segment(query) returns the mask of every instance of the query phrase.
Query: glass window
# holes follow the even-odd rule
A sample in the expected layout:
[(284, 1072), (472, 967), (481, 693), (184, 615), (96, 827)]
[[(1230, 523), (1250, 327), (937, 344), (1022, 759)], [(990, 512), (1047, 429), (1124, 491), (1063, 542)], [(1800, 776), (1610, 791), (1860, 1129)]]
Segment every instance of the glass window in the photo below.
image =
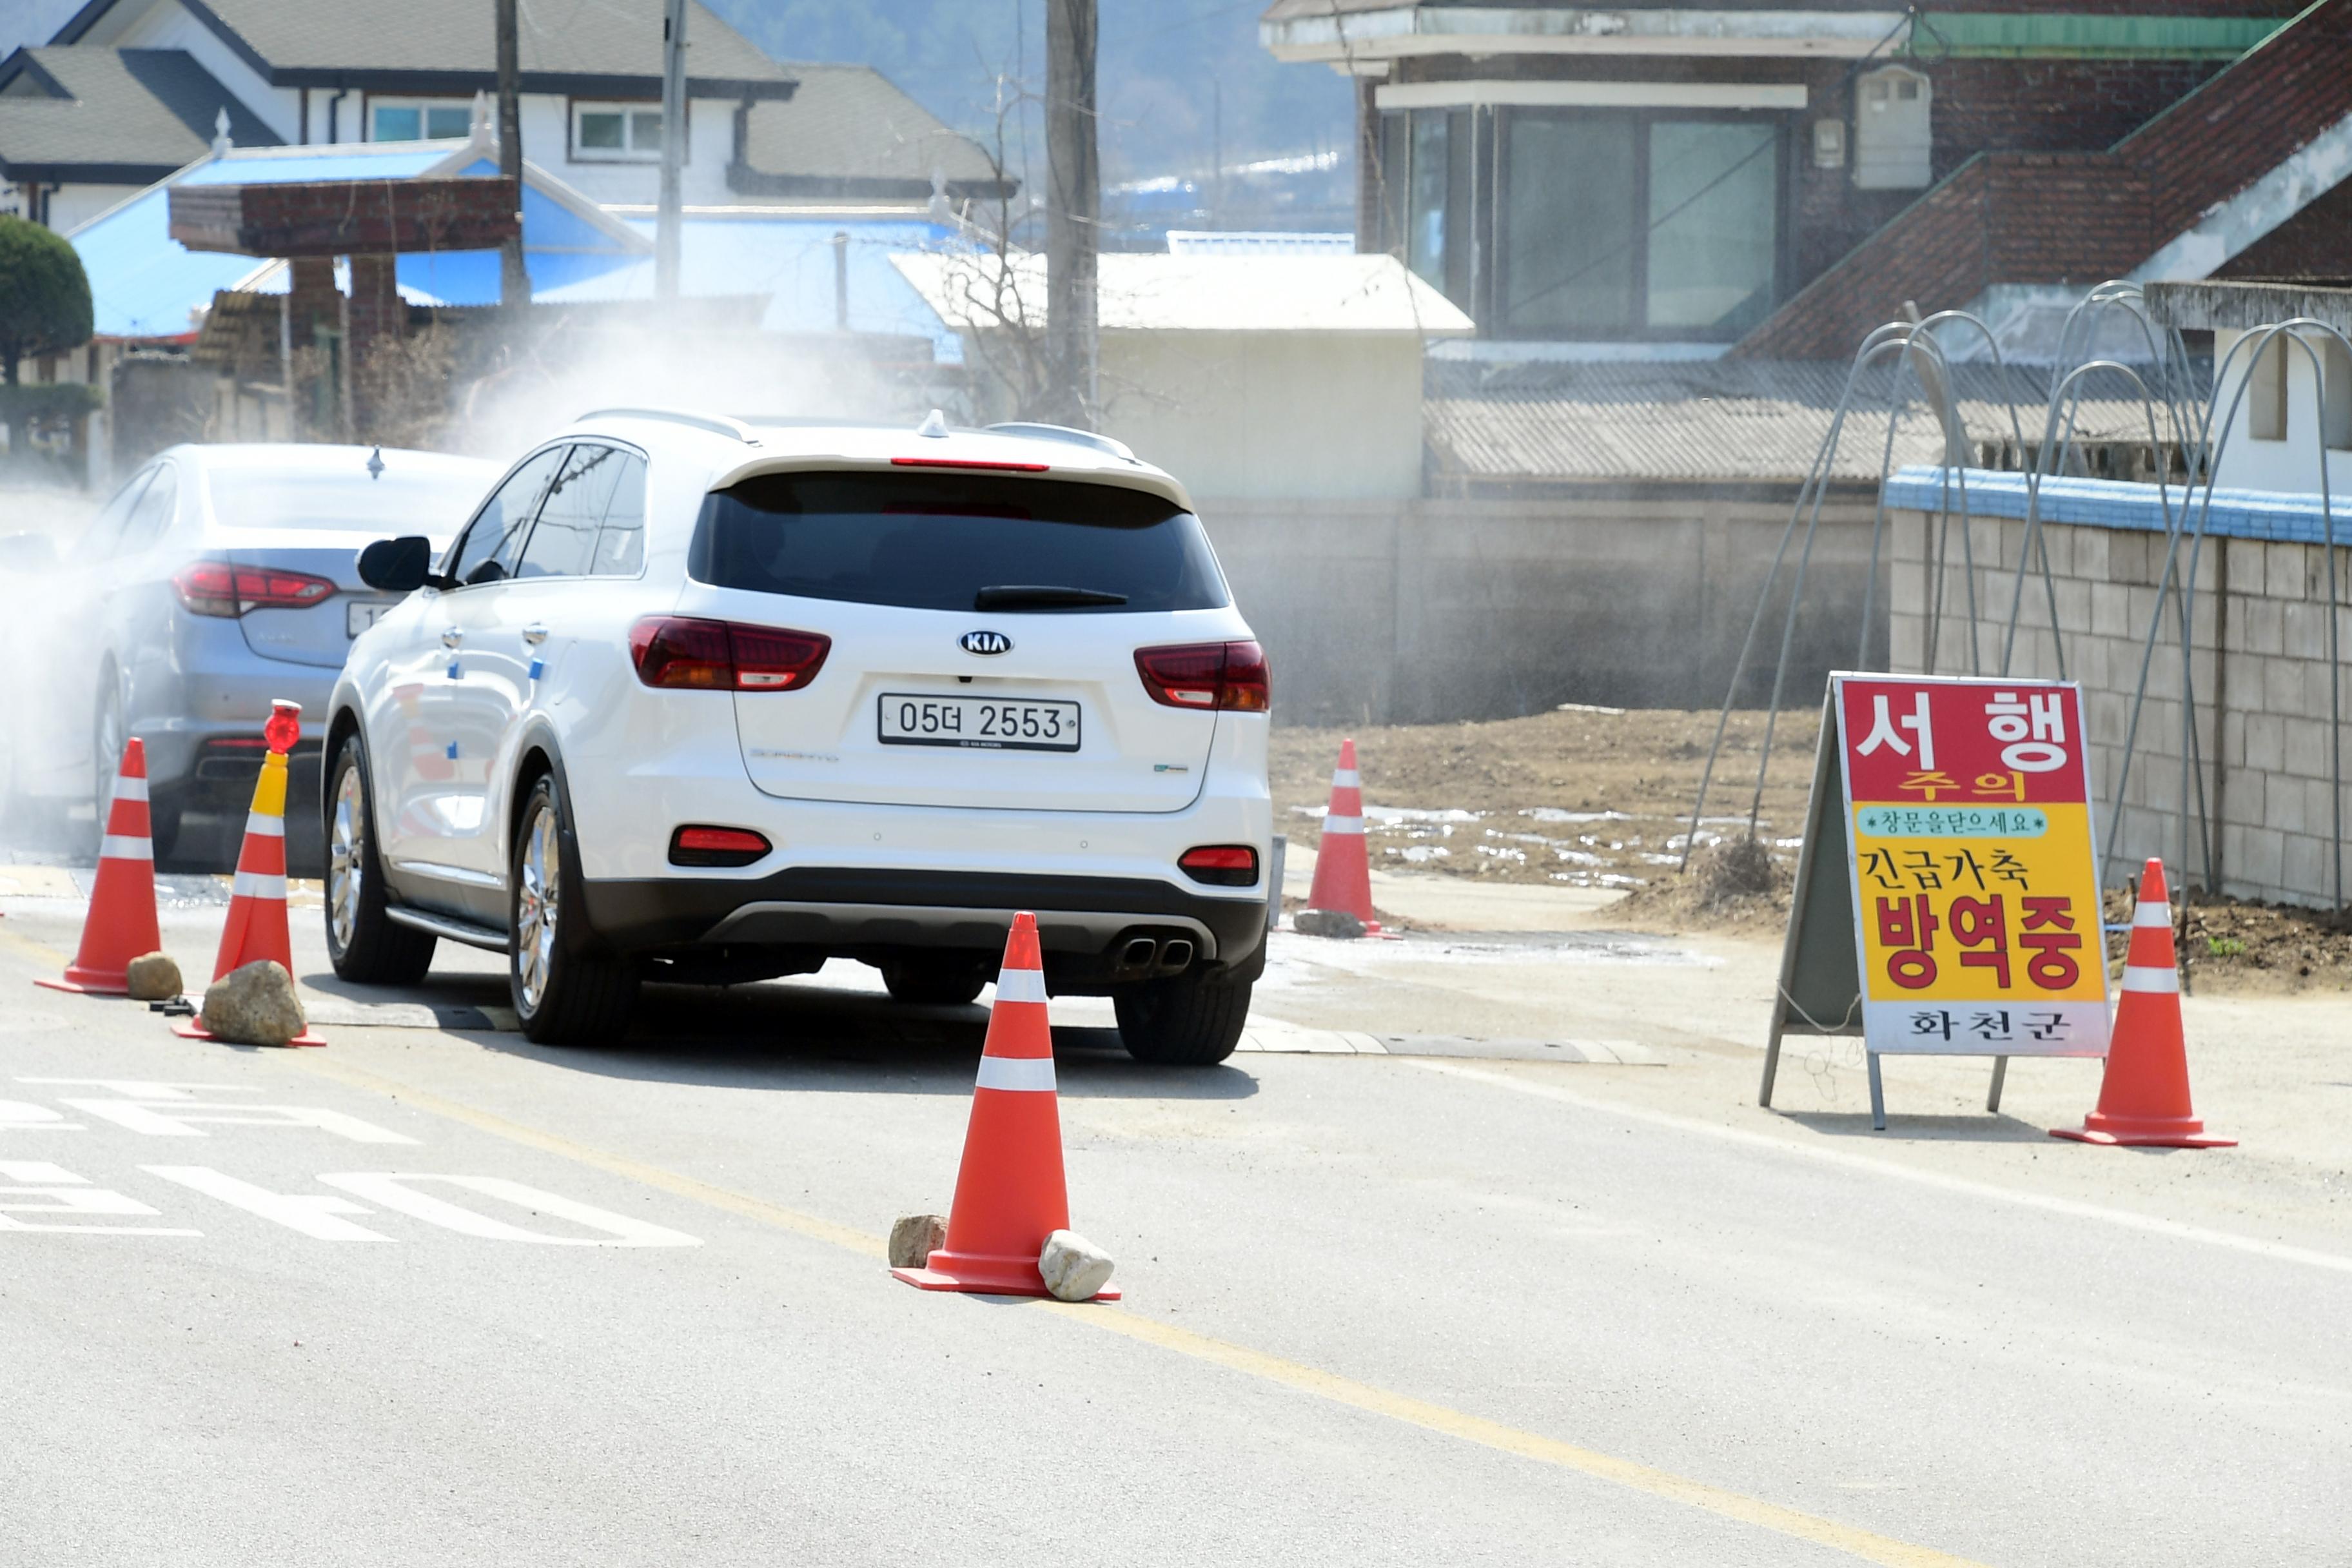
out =
[(470, 105), (434, 105), (425, 108), (425, 136), (429, 139), (463, 139), (471, 133), (472, 115)]
[(633, 111), (630, 116), (630, 146), (633, 151), (657, 154), (661, 152), (662, 119), (660, 111)]
[(375, 105), (373, 110), (373, 140), (380, 142), (402, 142), (420, 140), (422, 136), (422, 110), (415, 106)]
[(77, 562), (89, 562), (109, 558), (113, 554), (134, 507), (158, 469), (151, 467), (135, 474), (112, 497), (75, 543), (71, 558)]
[(1778, 245), (1778, 131), (1775, 125), (1733, 121), (1658, 121), (1650, 126), (1646, 318), (1651, 327), (1740, 334), (1764, 319), (1773, 303)]
[(625, 122), (624, 115), (616, 111), (593, 111), (583, 110), (578, 119), (577, 144), (582, 150), (620, 151), (625, 148)]
[(459, 587), (495, 583), (512, 575), (534, 515), (545, 490), (570, 448), (559, 446), (534, 455), (511, 475), (488, 500), (459, 542), (450, 574)]
[(1223, 607), (1230, 599), (1197, 518), (1149, 492), (1099, 485), (977, 476), (791, 473), (754, 477), (706, 499), (689, 558), (690, 575), (712, 585), (822, 599), (934, 610), (974, 611), (982, 590), (993, 587), (1063, 588), (1118, 596), (1111, 602), (1069, 605), (1069, 611), (1168, 611)]
[(127, 522), (117, 554), (126, 556), (138, 553), (154, 543), (169, 528), (175, 515), (176, 477), (173, 466), (167, 462), (158, 467), (154, 480), (141, 496)]
[(1635, 225), (1639, 121), (1628, 117), (1516, 115), (1510, 123), (1503, 196), (1506, 208), (1500, 317), (1507, 331), (1619, 335), (1637, 324), (1635, 299), (1641, 237)]
[(481, 500), (479, 475), (469, 467), (416, 463), (396, 451), (373, 480), (353, 461), (348, 472), (301, 471), (254, 461), (249, 466), (218, 458), (205, 466), (205, 481), (214, 515), (242, 529), (340, 530), (373, 537), (423, 533), (445, 536), (457, 531)]
[(613, 447), (584, 443), (572, 447), (571, 458), (546, 497), (515, 573), (519, 578), (587, 575), (596, 549), (598, 532), (620, 469), (623, 454)]
[(597, 575), (635, 576), (643, 567), (646, 511), (646, 468), (645, 458), (624, 453), (610, 501), (604, 515), (591, 572)]
[(1406, 259), (1409, 267), (1434, 288), (1444, 289), (1446, 279), (1446, 237), (1449, 117), (1444, 110), (1413, 112), (1410, 117), (1406, 212)]

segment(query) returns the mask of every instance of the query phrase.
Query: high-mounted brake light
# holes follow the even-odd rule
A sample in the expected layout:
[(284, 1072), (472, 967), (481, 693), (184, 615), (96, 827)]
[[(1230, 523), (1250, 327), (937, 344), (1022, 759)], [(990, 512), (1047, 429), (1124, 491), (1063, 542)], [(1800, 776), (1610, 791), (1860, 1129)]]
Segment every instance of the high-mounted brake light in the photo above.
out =
[(899, 467), (1040, 473), (1050, 471), (1050, 465), (1044, 463), (971, 459), (898, 457), (891, 459), (892, 465)]
[(628, 634), (632, 660), (642, 681), (651, 687), (675, 689), (769, 691), (803, 689), (814, 679), (828, 657), (831, 638), (819, 634), (681, 616), (648, 616), (635, 624)]
[(258, 609), (310, 607), (336, 593), (334, 582), (310, 574), (214, 560), (198, 560), (186, 564), (171, 577), (172, 585), (185, 608), (194, 615), (230, 618)]
[(1195, 881), (1222, 886), (1253, 886), (1258, 879), (1256, 850), (1249, 846), (1206, 846), (1190, 849), (1180, 858), (1178, 864)]
[(1138, 649), (1134, 659), (1148, 693), (1162, 705), (1203, 710), (1268, 711), (1270, 705), (1270, 678), (1265, 656), (1256, 641), (1247, 640)]

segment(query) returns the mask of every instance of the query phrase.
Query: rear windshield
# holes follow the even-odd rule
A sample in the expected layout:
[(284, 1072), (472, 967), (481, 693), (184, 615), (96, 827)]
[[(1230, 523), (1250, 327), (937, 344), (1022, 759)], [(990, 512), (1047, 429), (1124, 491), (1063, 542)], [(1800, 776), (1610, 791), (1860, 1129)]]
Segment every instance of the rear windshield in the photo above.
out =
[(387, 458), (384, 471), (373, 480), (356, 462), (349, 473), (284, 472), (260, 468), (213, 468), (206, 477), (215, 517), (223, 526), (341, 530), (373, 535), (423, 532), (439, 535), (454, 532), (470, 516), (495, 475), (488, 468), (420, 468)]
[[(965, 473), (782, 473), (755, 477), (706, 498), (690, 555), (689, 572), (697, 580), (718, 586), (824, 599), (934, 610), (1173, 611), (1223, 607), (1231, 600), (1198, 519), (1160, 497), (1118, 487)], [(1010, 587), (1080, 591), (1024, 599), (1001, 592)]]

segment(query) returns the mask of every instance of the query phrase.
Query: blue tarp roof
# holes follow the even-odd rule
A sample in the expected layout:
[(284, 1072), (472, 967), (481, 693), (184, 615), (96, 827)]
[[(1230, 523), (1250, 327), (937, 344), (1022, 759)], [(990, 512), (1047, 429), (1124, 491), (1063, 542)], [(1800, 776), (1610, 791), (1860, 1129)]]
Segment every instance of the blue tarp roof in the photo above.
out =
[[(892, 253), (936, 248), (955, 239), (951, 227), (920, 220), (782, 216), (686, 217), (681, 227), (680, 292), (689, 298), (763, 293), (772, 296), (761, 323), (768, 331), (818, 334), (836, 330), (834, 235), (848, 234), (847, 324), (852, 331), (927, 337), (942, 362), (961, 361), (961, 342), (888, 261)], [(648, 258), (535, 296), (549, 302), (647, 299), (654, 295), (654, 265)], [(626, 220), (651, 240), (655, 220), (634, 218)]]
[[(463, 143), (441, 142), (237, 151), (200, 162), (84, 225), (69, 236), (90, 279), (97, 334), (116, 337), (176, 337), (194, 331), (193, 312), (210, 305), (214, 293), (248, 278), (266, 258), (187, 250), (168, 237), (168, 189), (173, 184), (230, 184), (417, 177), (446, 162)], [(527, 180), (522, 207), (526, 260), (535, 290), (554, 289), (635, 261), (643, 252)], [(484, 251), (404, 255), (398, 262), (398, 279), (409, 296), (457, 305), (496, 303), (499, 294), (498, 254)], [(486, 159), (461, 170), (467, 174), (496, 173)], [(283, 291), (283, 273), (263, 289)]]

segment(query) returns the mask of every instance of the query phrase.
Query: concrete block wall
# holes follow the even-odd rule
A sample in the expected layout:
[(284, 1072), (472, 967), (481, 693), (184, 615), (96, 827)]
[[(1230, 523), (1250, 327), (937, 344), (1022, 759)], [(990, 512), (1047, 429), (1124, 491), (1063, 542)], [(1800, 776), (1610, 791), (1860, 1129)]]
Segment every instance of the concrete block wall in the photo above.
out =
[[(2212, 874), (2230, 895), (2322, 908), (2336, 905), (2336, 808), (2352, 831), (2352, 788), (2336, 798), (2333, 773), (2340, 734), (2331, 714), (2328, 547), (2323, 543), (2219, 534), (2197, 551), (2189, 673), (2197, 703), (2186, 877), (2203, 887), (2207, 869), (2195, 823), (2200, 788), (2212, 828)], [(2034, 678), (2065, 676), (2084, 683), (2097, 827), (2103, 845), (2115, 815), (2135, 690), (2147, 671), (2110, 877), (2120, 880), (2154, 855), (2182, 874), (2183, 669), (2177, 597), (2168, 606), (2150, 658), (2147, 637), (2168, 551), (2165, 534), (2090, 522), (2046, 522), (2042, 527), (2065, 644), (2062, 668), (2039, 568), (2027, 574), (2011, 672)], [(1965, 535), (1976, 569), (1963, 568), (1961, 521), (1922, 510), (1892, 510), (1892, 668), (1944, 674), (1999, 673), (2025, 528), (2017, 518), (1975, 517)], [(2336, 545), (2337, 652), (2352, 660), (2352, 545)], [(1966, 592), (1972, 580), (1978, 598), (1972, 652)], [(2344, 671), (2340, 699), (2352, 717), (2352, 670)], [(1930, 593), (1938, 547), (1945, 563), (1940, 595)], [(2184, 578), (2191, 547), (2184, 535), (2177, 562)]]

